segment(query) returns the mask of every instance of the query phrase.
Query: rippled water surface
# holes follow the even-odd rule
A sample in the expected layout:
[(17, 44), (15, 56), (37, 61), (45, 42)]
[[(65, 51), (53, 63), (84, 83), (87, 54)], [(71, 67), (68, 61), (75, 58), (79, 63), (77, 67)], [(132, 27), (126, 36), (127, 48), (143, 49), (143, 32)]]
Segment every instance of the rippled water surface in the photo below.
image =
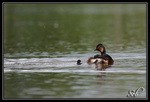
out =
[[(148, 90), (146, 86), (146, 13), (146, 4), (4, 4), (4, 53), (3, 84), (3, 96), (5, 99), (32, 98), (102, 98), (146, 98), (146, 91)], [(99, 53), (94, 51), (95, 47), (98, 43), (102, 43), (105, 47), (108, 54), (114, 59), (114, 63), (112, 66), (98, 65), (89, 65), (86, 63), (87, 59)], [(83, 63), (77, 66), (76, 62), (79, 58)], [(133, 96), (129, 93), (133, 92)]]

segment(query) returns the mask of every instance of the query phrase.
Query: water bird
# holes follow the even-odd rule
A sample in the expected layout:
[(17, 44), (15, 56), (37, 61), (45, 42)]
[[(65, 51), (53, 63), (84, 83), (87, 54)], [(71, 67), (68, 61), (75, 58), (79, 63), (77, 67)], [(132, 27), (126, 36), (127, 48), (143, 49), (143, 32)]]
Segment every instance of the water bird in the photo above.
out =
[(93, 57), (90, 57), (87, 61), (87, 63), (92, 64), (104, 64), (111, 65), (115, 62), (114, 61), (110, 55), (106, 54), (106, 50), (104, 46), (102, 45), (104, 44), (98, 44), (96, 47), (95, 51), (99, 51), (101, 54), (100, 55), (98, 54)]
[(81, 65), (81, 63), (82, 65), (81, 60), (77, 60), (77, 65)]

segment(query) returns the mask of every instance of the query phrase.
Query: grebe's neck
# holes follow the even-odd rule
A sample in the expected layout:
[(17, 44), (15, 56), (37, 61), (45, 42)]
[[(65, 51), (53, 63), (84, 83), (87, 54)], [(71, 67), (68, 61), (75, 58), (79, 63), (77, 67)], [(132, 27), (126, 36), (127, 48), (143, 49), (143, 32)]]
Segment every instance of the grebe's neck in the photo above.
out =
[(102, 53), (101, 51), (101, 55), (106, 54), (106, 49), (104, 48)]

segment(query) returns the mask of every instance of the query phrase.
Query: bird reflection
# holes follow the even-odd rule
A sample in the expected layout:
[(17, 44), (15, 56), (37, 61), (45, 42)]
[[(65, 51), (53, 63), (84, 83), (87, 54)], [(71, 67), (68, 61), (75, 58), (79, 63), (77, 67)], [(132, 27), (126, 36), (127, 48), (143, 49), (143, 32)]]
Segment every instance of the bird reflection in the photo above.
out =
[[(88, 64), (92, 67), (90, 68), (97, 68), (95, 69), (99, 71), (99, 75), (98, 73), (97, 77), (102, 78), (106, 76), (106, 72), (104, 72), (106, 69), (111, 67), (111, 66), (107, 64), (103, 64), (97, 63), (99, 64)], [(102, 72), (101, 73), (101, 71), (102, 71)]]
[(110, 65), (106, 64), (95, 64), (95, 68), (100, 71), (105, 71), (105, 69), (110, 67)]

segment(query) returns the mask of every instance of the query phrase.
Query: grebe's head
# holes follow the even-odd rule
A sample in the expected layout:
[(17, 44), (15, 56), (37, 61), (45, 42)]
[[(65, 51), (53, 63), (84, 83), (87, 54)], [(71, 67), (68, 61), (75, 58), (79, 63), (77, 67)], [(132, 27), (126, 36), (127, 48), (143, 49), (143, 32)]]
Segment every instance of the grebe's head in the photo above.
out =
[(105, 46), (104, 48), (103, 44), (98, 44), (96, 47), (95, 51), (100, 51), (102, 53), (100, 54), (105, 54), (106, 53)]

